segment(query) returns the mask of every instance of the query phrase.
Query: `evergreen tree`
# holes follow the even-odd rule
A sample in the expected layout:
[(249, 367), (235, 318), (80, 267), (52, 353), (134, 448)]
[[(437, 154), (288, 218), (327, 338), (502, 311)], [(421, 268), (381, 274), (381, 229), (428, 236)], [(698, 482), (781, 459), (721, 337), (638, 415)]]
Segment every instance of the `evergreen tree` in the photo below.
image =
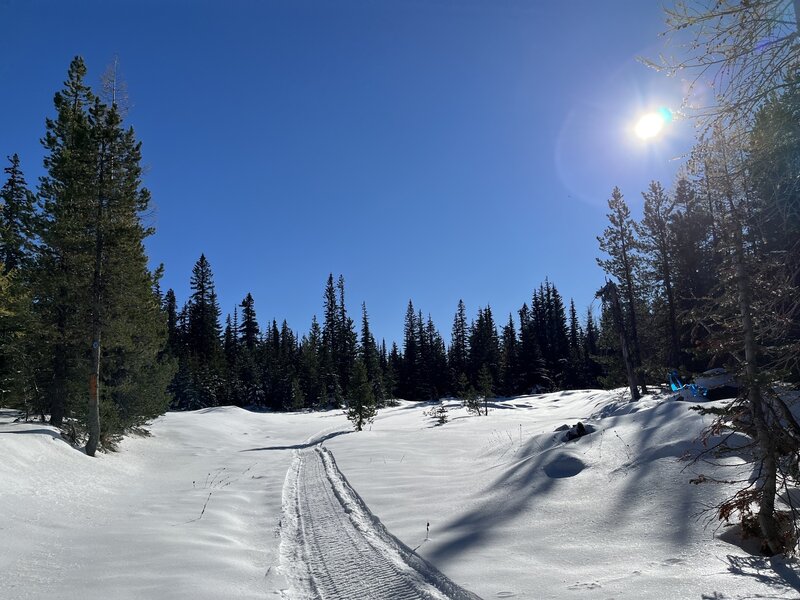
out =
[(31, 258), (35, 249), (35, 198), (28, 188), (21, 170), (18, 154), (9, 157), (10, 164), (4, 170), (8, 177), (0, 192), (0, 269), (0, 324), (0, 397), (5, 401), (7, 396), (14, 399), (15, 404), (28, 414), (38, 408), (33, 378), (40, 358), (36, 351), (36, 335), (30, 306), (31, 294)]
[(24, 411), (27, 415), (38, 413), (43, 414), (34, 380), (37, 365), (42, 358), (37, 352), (35, 325), (30, 307), (30, 291), (19, 269), (5, 273), (0, 268), (0, 406), (12, 407)]
[(463, 300), (459, 300), (457, 309), (454, 319), (451, 336), (451, 344), (448, 350), (448, 359), (450, 374), (451, 389), (459, 393), (459, 383), (463, 374), (465, 377), (468, 369), (468, 327), (465, 306)]
[(94, 187), (93, 166), (95, 159), (88, 109), (94, 102), (94, 96), (84, 80), (87, 70), (82, 59), (77, 57), (71, 62), (63, 90), (56, 93), (54, 99), (56, 118), (46, 120), (46, 133), (42, 142), (45, 149), (44, 166), (47, 173), (41, 180), (39, 194), (42, 201), (41, 239), (34, 284), (36, 291), (35, 305), (41, 333), (42, 355), (49, 358), (49, 364), (43, 367), (38, 376), (44, 395), (43, 412), (50, 412), (50, 423), (61, 427), (65, 416), (73, 414), (80, 405), (89, 366), (77, 357), (85, 353), (85, 324), (75, 307), (89, 305), (84, 291), (92, 286), (86, 272), (91, 272), (90, 259), (83, 250), (94, 246), (85, 236), (86, 224), (91, 218), (87, 210)]
[(579, 322), (575, 305), (571, 298), (569, 312), (569, 357), (567, 373), (565, 379), (567, 387), (574, 388), (581, 387), (587, 384), (584, 369), (585, 360), (583, 354), (583, 339), (584, 335)]
[(339, 351), (341, 344), (340, 312), (332, 274), (329, 274), (324, 295), (324, 317), (322, 331), (321, 369), (326, 391), (326, 398), (328, 405), (335, 406), (341, 405), (343, 401), (343, 392), (338, 368), (339, 362)]
[(640, 223), (636, 224), (635, 228), (639, 235), (639, 246), (646, 266), (645, 276), (652, 286), (660, 288), (667, 306), (666, 330), (663, 337), (669, 340), (666, 363), (658, 366), (670, 366), (674, 368), (680, 364), (679, 336), (678, 332), (677, 309), (673, 279), (674, 235), (670, 226), (675, 208), (675, 200), (668, 197), (659, 182), (654, 181), (649, 184), (648, 191), (643, 193), (644, 203), (644, 214)]
[(166, 339), (165, 315), (161, 312), (157, 275), (149, 271), (143, 241), (153, 231), (143, 226), (140, 216), (149, 209), (150, 194), (141, 184), (141, 146), (131, 129), (124, 130), (118, 108), (101, 103), (83, 82), (86, 70), (83, 61), (78, 57), (71, 63), (65, 89), (54, 96), (58, 118), (47, 121), (47, 133), (44, 140), (46, 176), (41, 179), (40, 194), (44, 201), (35, 303), (46, 336), (44, 342), (53, 361), (47, 375), (52, 421), (58, 425), (89, 392), (87, 409), (76, 413), (88, 427), (87, 454), (93, 455), (103, 434), (107, 439), (164, 411), (166, 400), (165, 389), (171, 367), (164, 359), (163, 346)]
[(491, 309), (488, 305), (485, 309), (479, 309), (477, 317), (470, 328), (469, 341), (469, 376), (473, 385), (479, 386), (479, 375), (482, 367), (486, 367), (491, 377), (493, 388), (499, 377), (500, 355), (499, 340)]
[(217, 405), (220, 399), (220, 388), (222, 384), (222, 360), (221, 331), (219, 322), (220, 314), (211, 267), (205, 255), (201, 254), (193, 268), (190, 280), (191, 295), (186, 307), (186, 330), (185, 339), (191, 387), (186, 392), (181, 392), (178, 401), (180, 408), (193, 409)]
[(235, 328), (238, 338), (238, 379), (241, 390), (242, 402), (246, 405), (259, 406), (262, 400), (258, 364), (260, 331), (257, 321), (253, 297), (249, 292), (239, 305), (242, 310), (241, 322)]
[(322, 350), (322, 332), (315, 315), (308, 333), (301, 341), (299, 364), (299, 375), (305, 401), (307, 407), (318, 407), (323, 405), (326, 401), (325, 387), (321, 370)]
[(502, 394), (509, 396), (514, 395), (520, 392), (519, 375), (519, 354), (520, 348), (512, 315), (509, 314), (508, 323), (503, 327), (501, 340), (500, 383), (500, 389)]
[(396, 342), (393, 342), (391, 350), (388, 355), (386, 369), (384, 375), (384, 383), (387, 395), (391, 399), (396, 399), (400, 393), (398, 390), (400, 383), (400, 376), (403, 366), (403, 361)]
[(493, 396), (493, 390), (494, 386), (492, 374), (487, 364), (483, 364), (478, 375), (478, 393), (483, 400), (484, 410), (484, 416), (488, 416), (488, 399)]
[(427, 350), (427, 376), (428, 386), (431, 391), (430, 398), (435, 399), (441, 398), (447, 391), (449, 387), (447, 352), (442, 336), (436, 328), (434, 323), (430, 315), (428, 315), (425, 330), (425, 334)]
[(222, 349), (225, 363), (224, 384), (220, 392), (220, 401), (224, 404), (238, 406), (242, 406), (241, 391), (241, 387), (239, 377), (239, 345), (236, 334), (238, 322), (238, 315), (235, 308), (233, 320), (229, 313), (226, 318), (223, 336)]
[(362, 303), (362, 315), (361, 338), (359, 349), (359, 358), (363, 363), (367, 371), (367, 377), (372, 387), (374, 397), (379, 405), (385, 400), (385, 393), (383, 388), (382, 373), (380, 362), (380, 357), (375, 340), (370, 330), (368, 316), (366, 307), (366, 303)]
[(340, 384), (345, 395), (349, 396), (351, 391), (350, 383), (358, 350), (357, 335), (353, 319), (348, 316), (345, 301), (344, 277), (340, 275), (337, 282), (338, 303), (337, 330), (337, 342), (335, 358)]
[(519, 360), (520, 368), (521, 392), (527, 393), (546, 385), (546, 379), (544, 363), (531, 311), (527, 304), (523, 304), (522, 308), (518, 312), (520, 323), (520, 339)]
[(691, 314), (701, 298), (708, 297), (715, 284), (718, 261), (715, 256), (718, 237), (713, 217), (716, 201), (707, 180), (698, 188), (704, 191), (698, 196), (695, 186), (687, 178), (679, 178), (674, 195), (675, 209), (670, 222), (670, 231), (674, 241), (672, 275), (678, 324), (679, 346), (681, 350), (679, 363), (693, 370), (703, 370), (709, 362), (709, 354), (704, 350), (707, 332)]
[(162, 304), (163, 310), (166, 314), (167, 322), (167, 344), (172, 356), (176, 357), (180, 355), (181, 351), (181, 333), (179, 329), (178, 318), (177, 302), (175, 294), (173, 290), (169, 289), (166, 293)]
[(30, 259), (33, 253), (35, 236), (35, 198), (28, 188), (20, 167), (19, 155), (15, 154), (9, 157), (9, 166), (4, 169), (7, 179), (0, 192), (0, 261), (3, 265), (4, 274), (24, 266)]
[(255, 351), (260, 334), (260, 332), (256, 317), (253, 296), (249, 292), (239, 305), (242, 310), (241, 323), (238, 328), (239, 340), (248, 351)]
[[(601, 251), (608, 255), (607, 259), (597, 259), (598, 263), (604, 271), (616, 279), (621, 289), (622, 301), (626, 318), (626, 326), (634, 365), (637, 369), (642, 365), (636, 307), (638, 303), (637, 279), (640, 261), (637, 249), (634, 224), (628, 207), (618, 187), (615, 187), (608, 202), (610, 212), (608, 213), (609, 225), (598, 239)], [(638, 384), (646, 391), (641, 375), (637, 375)]]
[(419, 329), (416, 313), (411, 300), (409, 300), (404, 323), (403, 350), (399, 384), (399, 390), (402, 397), (412, 400), (421, 400), (422, 396), (419, 391), (420, 374), (419, 369), (419, 341), (418, 337)]
[(583, 340), (583, 384), (590, 388), (595, 388), (599, 386), (599, 378), (602, 373), (602, 369), (600, 365), (596, 360), (598, 353), (598, 334), (591, 308), (587, 310), (585, 334)]
[(356, 431), (361, 431), (365, 425), (372, 422), (376, 414), (376, 404), (371, 385), (367, 377), (367, 371), (365, 365), (361, 360), (357, 360), (354, 366), (353, 387), (353, 392), (347, 413), (348, 418), (353, 424)]

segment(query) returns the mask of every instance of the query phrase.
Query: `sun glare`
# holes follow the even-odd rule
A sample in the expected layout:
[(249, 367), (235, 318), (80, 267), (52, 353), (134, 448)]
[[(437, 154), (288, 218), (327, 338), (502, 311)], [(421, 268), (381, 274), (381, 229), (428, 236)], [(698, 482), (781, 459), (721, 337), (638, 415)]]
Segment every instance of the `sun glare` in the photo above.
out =
[(634, 128), (635, 133), (641, 140), (648, 140), (654, 138), (663, 130), (664, 126), (672, 120), (672, 113), (666, 108), (662, 107), (656, 111), (648, 113), (640, 117)]

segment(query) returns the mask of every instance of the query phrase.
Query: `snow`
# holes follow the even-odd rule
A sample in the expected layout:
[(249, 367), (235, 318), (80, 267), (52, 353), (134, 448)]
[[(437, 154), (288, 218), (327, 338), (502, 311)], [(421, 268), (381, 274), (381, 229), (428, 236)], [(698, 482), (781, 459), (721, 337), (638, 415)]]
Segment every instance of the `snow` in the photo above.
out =
[[(407, 403), (381, 410), (372, 427), (355, 434), (340, 411), (266, 415), (229, 407), (163, 415), (150, 426), (151, 436), (126, 438), (118, 451), (90, 459), (64, 442), (53, 428), (43, 424), (14, 422), (11, 411), (0, 411), (0, 598), (296, 598), (313, 596), (314, 587), (298, 578), (303, 562), (314, 563), (313, 549), (297, 531), (308, 525), (307, 515), (283, 513), (301, 475), (300, 457), (319, 456), (324, 474), (356, 527), (398, 565), (409, 548), (422, 559), (410, 567), (421, 573), (442, 573), (457, 585), (484, 598), (799, 598), (800, 571), (795, 560), (754, 556), (741, 548), (734, 533), (709, 520), (703, 509), (718, 502), (729, 490), (710, 484), (692, 485), (687, 482), (698, 473), (715, 474), (714, 467), (680, 459), (699, 445), (698, 436), (710, 420), (664, 394), (629, 403), (621, 393), (592, 390), (519, 397), (491, 403), (488, 416), (471, 416), (454, 401), (447, 401), (451, 421), (440, 427), (426, 413), (432, 406)], [(561, 425), (573, 426), (580, 420), (592, 433), (568, 442)]]

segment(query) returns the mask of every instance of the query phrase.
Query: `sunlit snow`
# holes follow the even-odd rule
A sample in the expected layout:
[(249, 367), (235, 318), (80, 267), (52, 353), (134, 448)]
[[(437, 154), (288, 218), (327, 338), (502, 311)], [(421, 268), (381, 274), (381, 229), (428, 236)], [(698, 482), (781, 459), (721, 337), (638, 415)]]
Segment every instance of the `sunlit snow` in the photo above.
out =
[[(70, 446), (47, 424), (13, 422), (14, 414), (3, 410), (0, 426), (0, 598), (43, 598), (299, 598), (314, 589), (296, 578), (311, 550), (290, 535), (291, 527), (281, 510), (298, 456), (322, 442), (341, 473), (340, 489), (351, 489), (363, 510), (347, 509), (370, 536), (379, 519), (390, 538), (418, 555), (459, 586), (483, 598), (697, 598), (798, 597), (797, 563), (783, 558), (769, 559), (743, 551), (734, 530), (721, 527), (701, 511), (729, 492), (723, 487), (687, 483), (698, 471), (713, 475), (713, 467), (680, 459), (700, 443), (696, 440), (708, 420), (667, 394), (648, 397), (629, 404), (621, 392), (576, 391), (515, 398), (491, 403), (488, 417), (471, 416), (450, 400), (450, 422), (439, 427), (426, 415), (429, 405), (407, 403), (381, 410), (371, 429), (355, 434), (340, 411), (266, 415), (228, 407), (165, 415), (151, 424), (151, 436), (126, 438), (118, 451), (92, 460)], [(580, 421), (593, 433), (569, 442), (558, 428)]]

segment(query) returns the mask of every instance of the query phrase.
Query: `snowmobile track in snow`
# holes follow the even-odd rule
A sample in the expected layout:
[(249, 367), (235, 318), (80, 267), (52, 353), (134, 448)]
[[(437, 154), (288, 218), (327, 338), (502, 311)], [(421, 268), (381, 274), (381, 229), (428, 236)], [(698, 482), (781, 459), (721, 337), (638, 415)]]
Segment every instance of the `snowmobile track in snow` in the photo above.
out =
[(370, 511), (339, 470), (331, 453), (320, 445), (313, 448), (296, 451), (284, 485), (281, 554), (282, 568), (292, 586), (290, 597), (304, 600), (371, 599), (480, 600), (478, 596), (458, 586), (389, 533), (382, 524)]

